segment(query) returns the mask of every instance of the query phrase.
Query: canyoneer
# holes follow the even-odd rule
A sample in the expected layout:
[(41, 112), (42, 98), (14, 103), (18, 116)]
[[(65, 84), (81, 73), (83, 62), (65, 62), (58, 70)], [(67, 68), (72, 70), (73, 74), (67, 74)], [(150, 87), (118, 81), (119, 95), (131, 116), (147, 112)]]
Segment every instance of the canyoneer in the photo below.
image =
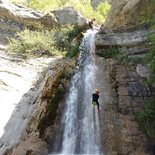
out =
[(97, 88), (94, 93), (92, 95), (92, 103), (95, 107), (96, 104), (99, 111), (99, 101), (98, 103), (99, 96), (99, 92), (100, 92)]

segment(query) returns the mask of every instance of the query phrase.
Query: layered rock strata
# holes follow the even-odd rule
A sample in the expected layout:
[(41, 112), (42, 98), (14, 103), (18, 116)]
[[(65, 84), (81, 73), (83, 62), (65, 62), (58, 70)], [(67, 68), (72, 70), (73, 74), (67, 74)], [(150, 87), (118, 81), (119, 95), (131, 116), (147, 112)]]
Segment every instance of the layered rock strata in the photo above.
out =
[[(141, 78), (135, 71), (132, 67), (121, 66), (117, 62), (112, 59), (107, 59), (104, 64), (105, 72), (103, 78), (105, 82), (104, 88), (105, 96), (106, 103), (105, 101), (103, 107), (103, 112), (101, 117), (103, 120), (103, 129), (102, 133), (103, 135), (102, 142), (105, 154), (110, 155), (149, 155), (149, 151), (147, 147), (147, 138), (142, 131), (139, 130), (139, 127), (135, 117), (136, 113), (142, 108), (144, 104), (144, 100), (151, 95), (151, 89), (145, 86), (144, 85)], [(107, 99), (106, 95), (108, 97), (108, 101)]]

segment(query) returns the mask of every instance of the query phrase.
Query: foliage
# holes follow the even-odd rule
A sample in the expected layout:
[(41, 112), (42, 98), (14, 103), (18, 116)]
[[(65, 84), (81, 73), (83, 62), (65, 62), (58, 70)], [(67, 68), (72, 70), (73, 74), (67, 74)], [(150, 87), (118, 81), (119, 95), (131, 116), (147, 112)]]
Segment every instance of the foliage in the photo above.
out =
[[(77, 37), (81, 30), (76, 28), (76, 27), (67, 26), (58, 30), (51, 30), (51, 31), (44, 29), (32, 31), (33, 30), (25, 29), (24, 31), (20, 32), (18, 32), (16, 38), (13, 38), (9, 40), (8, 49), (9, 51), (17, 53), (17, 54), (26, 58), (28, 58), (34, 56), (40, 56), (43, 54), (49, 55), (52, 56), (65, 56), (66, 54), (69, 56), (75, 56), (75, 52), (76, 54), (78, 51), (78, 43), (72, 44), (72, 40)], [(77, 50), (76, 52), (74, 51)], [(76, 46), (76, 50), (75, 48)]]
[(46, 0), (42, 1), (34, 0), (22, 0), (21, 2), (18, 0), (11, 0), (15, 3), (21, 3), (25, 5), (28, 5), (26, 6), (42, 12), (48, 12), (61, 7), (67, 6), (71, 6), (78, 10), (82, 15), (89, 19), (91, 19), (95, 18), (97, 23), (101, 24), (105, 19), (110, 9), (110, 5), (106, 2), (100, 3), (96, 11), (93, 9), (90, 3), (90, 0), (63, 0), (59, 1), (55, 0)]
[(143, 7), (144, 8), (139, 11), (137, 20), (139, 24), (145, 24), (143, 25), (147, 27), (148, 26), (154, 25), (155, 18), (154, 20), (155, 16), (154, 15), (154, 8), (155, 0), (148, 0), (150, 1), (145, 1), (141, 3), (145, 3), (141, 5), (145, 6)]
[(117, 56), (120, 52), (118, 48), (108, 48), (107, 50), (103, 51), (101, 51), (103, 52), (98, 54), (101, 56), (107, 58), (116, 58)]
[(131, 57), (127, 59), (129, 60), (128, 61), (132, 63), (133, 64), (137, 64), (143, 62), (142, 58), (138, 57)]
[(79, 50), (78, 51), (79, 45), (80, 44), (76, 41), (75, 43), (74, 40), (76, 38), (77, 38), (81, 31), (81, 29), (77, 27), (69, 26), (61, 28), (61, 31), (57, 32), (55, 35), (55, 43), (56, 47), (60, 50), (68, 51), (67, 54), (67, 56), (72, 57), (76, 56), (78, 54)]
[(39, 135), (41, 138), (45, 136), (45, 130), (48, 126), (53, 124), (55, 119), (57, 115), (57, 111), (59, 107), (60, 102), (62, 101), (65, 93), (65, 89), (67, 88), (63, 87), (60, 87), (61, 84), (62, 86), (61, 80), (65, 78), (67, 76), (65, 70), (62, 70), (57, 76), (54, 82), (52, 83), (54, 83), (51, 95), (50, 103), (48, 103), (47, 111), (45, 116), (41, 119), (38, 125), (38, 127), (40, 135)]
[(154, 4), (155, 4), (155, 0), (149, 0)]
[(73, 46), (70, 51), (69, 56), (69, 57), (73, 58), (72, 57), (78, 56), (77, 55), (79, 52), (79, 45), (78, 44), (74, 46)]
[(90, 0), (87, 0), (84, 4), (82, 3), (77, 3), (74, 7), (78, 10), (79, 10), (82, 15), (89, 19), (91, 19), (95, 18), (98, 23), (102, 23), (104, 19), (104, 17), (101, 13), (100, 15), (100, 12), (94, 10), (91, 5), (89, 1)]
[(120, 50), (122, 49), (116, 48), (109, 48), (105, 51), (102, 51), (102, 53), (99, 53), (99, 55), (104, 57), (107, 58), (113, 58), (117, 60), (121, 63), (125, 63), (126, 62), (128, 58), (127, 59), (127, 54), (124, 52)]
[(66, 48), (68, 50), (70, 48), (72, 40), (77, 37), (78, 37), (78, 36), (82, 30), (81, 29), (77, 27), (71, 26), (67, 25), (69, 26), (62, 27), (61, 30), (56, 32), (55, 35), (55, 39), (56, 43), (55, 41), (57, 47), (65, 49)]
[(152, 35), (149, 39), (150, 43), (150, 47), (151, 47), (147, 54), (145, 58), (145, 62), (148, 64), (150, 71), (150, 78), (148, 82), (148, 83), (152, 84), (151, 83), (155, 82), (155, 35)]
[(53, 37), (54, 32), (52, 31), (44, 30), (32, 31), (28, 29), (23, 30), (25, 31), (19, 32), (17, 34), (18, 39), (14, 38), (13, 38), (9, 40), (8, 49), (9, 51), (17, 53), (20, 55), (28, 57), (30, 57), (34, 55), (39, 55), (43, 53), (41, 52), (49, 53), (47, 54), (55, 56), (62, 55), (65, 53), (58, 51), (55, 47), (55, 43)]
[(47, 10), (52, 9), (56, 9), (60, 7), (64, 6), (67, 1), (68, 0), (63, 0), (59, 1), (55, 0), (50, 1), (48, 0), (41, 1), (35, 0), (28, 0), (28, 2), (27, 6), (32, 8), (38, 10), (45, 12)]
[(103, 16), (106, 20), (106, 17), (108, 13), (109, 12), (111, 7), (110, 6), (108, 2), (106, 0), (104, 3), (100, 3), (97, 8), (97, 10), (102, 16), (103, 14)]
[(145, 102), (144, 109), (137, 114), (137, 118), (141, 128), (143, 129), (141, 130), (144, 130), (148, 136), (153, 137), (155, 138), (155, 97), (153, 97), (151, 98)]

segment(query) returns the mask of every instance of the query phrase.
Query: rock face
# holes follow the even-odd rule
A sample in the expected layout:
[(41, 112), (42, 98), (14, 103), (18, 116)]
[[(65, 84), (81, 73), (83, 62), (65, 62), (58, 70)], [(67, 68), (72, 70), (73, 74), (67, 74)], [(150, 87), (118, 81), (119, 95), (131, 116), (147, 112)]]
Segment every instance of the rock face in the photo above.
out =
[(97, 47), (106, 46), (112, 47), (113, 46), (123, 46), (130, 47), (130, 46), (139, 44), (146, 41), (146, 40), (148, 36), (149, 35), (154, 33), (155, 31), (153, 30), (145, 29), (137, 30), (139, 29), (131, 31), (128, 30), (124, 32), (108, 32), (104, 34), (105, 33), (99, 32), (96, 36), (96, 45)]
[(33, 113), (31, 120), (27, 126), (21, 137), (21, 139), (17, 145), (11, 150), (11, 154), (13, 155), (20, 154), (27, 154), (29, 153), (37, 155), (48, 154), (48, 150), (50, 142), (50, 136), (52, 132), (52, 127), (56, 122), (56, 117), (59, 117), (63, 102), (63, 97), (65, 90), (67, 87), (68, 80), (66, 79), (71, 75), (68, 75), (72, 73), (72, 67), (74, 67), (74, 63), (70, 62), (62, 61), (62, 60), (58, 62), (48, 71), (42, 84), (42, 91), (34, 103), (36, 107)]
[[(70, 7), (68, 7), (61, 9), (56, 10), (51, 13), (44, 15), (31, 9), (27, 8), (26, 7), (12, 4), (8, 4), (2, 3), (0, 6), (0, 17), (4, 19), (12, 20), (17, 22), (28, 26), (32, 26), (37, 27), (39, 23), (39, 22), (44, 25), (47, 26), (54, 25), (55, 23), (63, 25), (65, 24), (80, 25), (80, 26), (86, 23), (86, 19), (81, 16), (77, 11)], [(44, 20), (48, 20), (48, 22), (46, 21)], [(45, 24), (48, 23), (48, 25)]]
[[(140, 129), (136, 120), (136, 114), (139, 110), (143, 108), (144, 104), (144, 100), (153, 95), (154, 94), (153, 87), (145, 86), (143, 81), (149, 77), (149, 71), (147, 66), (143, 62), (141, 63), (136, 62), (135, 66), (127, 62), (124, 64), (113, 59), (106, 59), (104, 67), (105, 67), (105, 71), (104, 79), (106, 80), (105, 89), (105, 99), (109, 98), (104, 105), (103, 121), (104, 119), (104, 129), (103, 133), (104, 137), (103, 144), (103, 148), (105, 148), (105, 154), (112, 155), (150, 155), (148, 144), (154, 148), (155, 144), (147, 139), (147, 137)], [(117, 49), (127, 56), (129, 58), (140, 58), (142, 61), (148, 50), (148, 44), (147, 39), (149, 35), (154, 33), (155, 29), (151, 29), (149, 24), (147, 24), (147, 15), (150, 17), (151, 12), (154, 12), (154, 8), (151, 6), (149, 1), (145, 0), (132, 0), (134, 1), (123, 0), (121, 1), (117, 0), (112, 2), (111, 10), (107, 19), (104, 25), (102, 25), (99, 31), (96, 36), (96, 53), (102, 57), (106, 52), (108, 48)]]
[(113, 49), (117, 48), (125, 54), (128, 55), (129, 58), (143, 58), (147, 52), (147, 48), (146, 47), (147, 43), (147, 39), (149, 35), (153, 34), (155, 31), (155, 30), (146, 29), (143, 27), (141, 28), (136, 30), (132, 29), (126, 29), (126, 31), (119, 32), (107, 31), (107, 29), (106, 28), (104, 33), (102, 29), (101, 31), (97, 33), (96, 38), (96, 49), (98, 50), (95, 52), (101, 55), (105, 52), (106, 52), (107, 48), (113, 48)]
[(34, 10), (26, 8), (26, 7), (16, 5), (12, 4), (9, 4), (4, 3), (0, 4), (0, 17), (4, 19), (12, 20), (18, 23), (30, 26), (35, 26), (35, 24), (39, 22), (39, 21), (42, 16), (39, 12), (35, 12)]
[(37, 28), (38, 28), (40, 24), (41, 24), (47, 28), (50, 29), (54, 27), (58, 27), (59, 26), (68, 24), (73, 25), (82, 26), (86, 24), (87, 20), (83, 17), (75, 10), (73, 8), (69, 8), (69, 7), (57, 10), (54, 11), (44, 15), (39, 12), (33, 10), (25, 7), (24, 6), (16, 5), (8, 3), (0, 3), (0, 29), (0, 41), (1, 43), (5, 43), (9, 40), (7, 38), (13, 37), (17, 31), (18, 32), (21, 31), (24, 27)]
[(146, 20), (146, 22), (150, 21), (148, 20), (154, 13), (154, 8), (150, 2), (149, 0), (129, 0), (131, 1), (125, 0), (116, 0), (114, 1), (113, 1), (109, 15), (104, 25), (101, 29), (103, 29), (107, 28), (111, 30), (116, 29), (122, 29), (128, 26), (133, 26), (138, 25)]
[[(33, 94), (33, 98), (25, 100), (23, 95), (23, 99), (21, 100), (21, 104), (18, 104), (17, 108), (15, 109), (13, 114), (11, 118), (7, 124), (7, 127), (0, 141), (0, 154), (12, 155), (23, 154), (33, 154), (37, 155), (48, 154), (48, 149), (51, 135), (52, 131), (52, 126), (56, 123), (56, 118), (59, 117), (62, 106), (63, 100), (63, 96), (68, 86), (68, 81), (72, 73), (75, 61), (64, 60), (62, 59), (58, 59), (52, 62), (51, 64), (41, 77), (38, 82), (37, 88), (35, 87), (28, 93), (24, 96), (28, 96), (32, 95), (32, 91), (33, 89), (37, 92)], [(16, 119), (16, 127), (14, 127), (14, 133), (11, 125)], [(25, 105), (28, 105), (32, 108), (27, 111)], [(22, 125), (24, 121), (26, 125)], [(18, 121), (21, 124), (17, 124)], [(11, 137), (14, 135), (16, 137)]]
[[(31, 116), (31, 112), (34, 110), (35, 106), (34, 102), (41, 91), (41, 88), (40, 83), (45, 73), (43, 72), (52, 62), (52, 64), (61, 58), (37, 58), (32, 60), (26, 60), (26, 61), (20, 58), (18, 58), (12, 57), (8, 55), (3, 51), (0, 50), (0, 64), (1, 68), (0, 73), (0, 99), (3, 101), (0, 106), (0, 123), (1, 121), (0, 128), (0, 154), (3, 154), (5, 150), (16, 144), (18, 142), (21, 135), (20, 135), (22, 131), (26, 126)], [(14, 126), (12, 129), (12, 124), (14, 124)]]
[[(102, 141), (105, 154), (110, 155), (148, 155), (147, 151), (147, 139), (143, 132), (139, 130), (138, 124), (135, 120), (135, 115), (138, 110), (143, 107), (143, 103), (144, 97), (148, 97), (151, 93), (150, 89), (144, 86), (139, 75), (132, 68), (119, 65), (115, 61), (111, 59), (107, 59), (102, 67), (104, 68), (104, 75), (103, 79), (104, 83), (104, 88), (102, 92), (104, 93), (104, 99), (101, 103), (103, 107), (103, 112), (100, 119), (103, 119), (103, 126), (104, 130), (102, 131), (103, 137)], [(102, 103), (104, 100), (104, 104)]]
[(82, 25), (86, 24), (86, 19), (82, 17), (80, 13), (76, 11), (73, 7), (67, 7), (53, 11), (52, 12), (55, 16), (59, 24), (61, 25), (72, 24), (70, 25), (84, 26)]

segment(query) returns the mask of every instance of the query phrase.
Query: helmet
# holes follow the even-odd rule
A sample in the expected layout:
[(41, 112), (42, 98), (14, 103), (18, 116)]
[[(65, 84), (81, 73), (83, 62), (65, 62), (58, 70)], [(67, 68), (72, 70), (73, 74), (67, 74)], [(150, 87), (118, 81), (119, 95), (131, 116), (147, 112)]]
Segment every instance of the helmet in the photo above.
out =
[(98, 93), (100, 92), (99, 89), (96, 89), (95, 92)]

